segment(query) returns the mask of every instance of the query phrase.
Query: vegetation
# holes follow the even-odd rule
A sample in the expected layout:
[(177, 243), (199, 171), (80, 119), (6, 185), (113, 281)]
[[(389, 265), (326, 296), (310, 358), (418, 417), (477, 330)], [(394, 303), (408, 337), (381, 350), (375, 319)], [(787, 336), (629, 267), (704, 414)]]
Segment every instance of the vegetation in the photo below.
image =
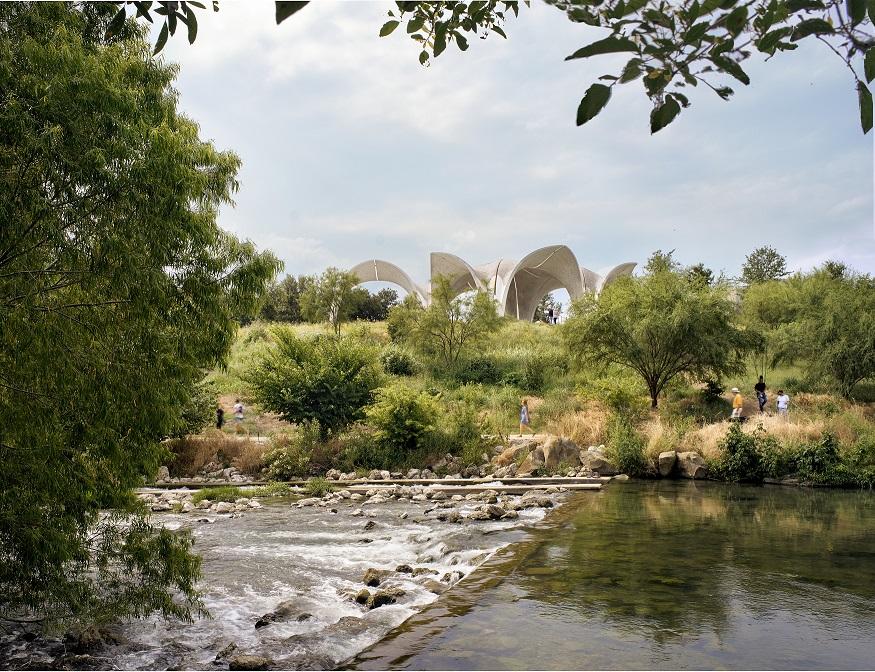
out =
[(376, 395), (376, 401), (364, 411), (368, 424), (375, 430), (374, 441), (388, 464), (400, 464), (408, 454), (422, 448), (435, 432), (439, 414), (439, 408), (433, 397), (425, 392), (418, 392), (402, 384), (379, 388)]
[(771, 247), (766, 246), (757, 249), (748, 255), (742, 267), (742, 282), (751, 285), (778, 280), (788, 275), (785, 258)]
[(755, 334), (747, 332), (736, 324), (733, 305), (724, 288), (689, 282), (686, 277), (662, 263), (650, 264), (652, 271), (642, 278), (624, 278), (607, 287), (599, 298), (588, 295), (576, 304), (574, 313), (565, 328), (569, 347), (576, 359), (586, 365), (613, 364), (625, 367), (637, 373), (646, 385), (653, 409), (657, 407), (659, 396), (672, 381), (683, 374), (705, 378), (717, 378), (744, 369), (744, 357), (759, 343)]
[(378, 387), (381, 376), (373, 349), (354, 337), (334, 336), (321, 336), (309, 341), (298, 338), (291, 329), (278, 327), (274, 331), (274, 344), (260, 356), (247, 378), (256, 399), (266, 409), (276, 413), (287, 422), (303, 424), (316, 423), (322, 438), (346, 427), (363, 416), (363, 409), (371, 401), (374, 390)]
[(237, 499), (246, 496), (247, 493), (239, 487), (235, 486), (217, 486), (213, 487), (205, 487), (196, 491), (192, 496), (192, 503), (196, 504), (207, 499), (211, 502), (217, 502), (221, 501), (234, 503)]
[(319, 477), (309, 478), (304, 487), (305, 492), (311, 496), (316, 497), (322, 497), (333, 490), (331, 483), (324, 478)]
[(359, 281), (353, 274), (332, 267), (328, 269), (320, 276), (312, 280), (307, 286), (300, 298), (302, 313), (309, 321), (315, 322), (324, 321), (331, 325), (335, 334), (339, 334), (341, 323), (348, 320), (353, 308), (353, 291)]
[(200, 139), (196, 124), (179, 113), (173, 85), (175, 69), (153, 58), (143, 29), (132, 21), (108, 32), (117, 9), (103, 4), (13, 3), (0, 5), (0, 292), (0, 416), (0, 618), (103, 620), (115, 616), (143, 616), (155, 612), (187, 619), (203, 609), (195, 585), (200, 567), (189, 537), (151, 524), (131, 490), (153, 474), (168, 455), (160, 440), (182, 432), (203, 372), (220, 364), (235, 336), (235, 317), (254, 312), (263, 289), (279, 268), (277, 260), (217, 228), (215, 217), (236, 189), (239, 158)]

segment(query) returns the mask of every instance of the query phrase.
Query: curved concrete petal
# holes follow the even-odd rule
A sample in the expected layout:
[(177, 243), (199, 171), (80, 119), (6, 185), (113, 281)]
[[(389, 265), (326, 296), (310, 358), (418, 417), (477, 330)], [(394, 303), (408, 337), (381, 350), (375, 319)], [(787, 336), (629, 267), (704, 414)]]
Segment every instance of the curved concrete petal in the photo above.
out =
[(531, 320), (538, 304), (545, 294), (559, 288), (565, 288), (573, 301), (583, 293), (583, 282), (579, 265), (573, 252), (565, 244), (541, 248), (527, 255), (514, 266), (505, 279), (503, 292), (500, 296), (499, 305), (504, 314), (524, 320)]
[(621, 277), (631, 276), (634, 269), (638, 264), (634, 262), (626, 262), (616, 266), (603, 275), (597, 287), (597, 293), (599, 293), (607, 286)]
[(349, 272), (355, 275), (361, 283), (373, 281), (387, 282), (396, 284), (410, 294), (416, 296), (422, 305), (427, 305), (427, 293), (413, 281), (408, 274), (396, 265), (386, 261), (373, 259), (364, 261), (351, 268)]
[(448, 278), (453, 292), (457, 295), (470, 290), (486, 291), (486, 286), (475, 269), (461, 258), (450, 253), (434, 252), (430, 254), (431, 276), (432, 284), (437, 277), (443, 276)]

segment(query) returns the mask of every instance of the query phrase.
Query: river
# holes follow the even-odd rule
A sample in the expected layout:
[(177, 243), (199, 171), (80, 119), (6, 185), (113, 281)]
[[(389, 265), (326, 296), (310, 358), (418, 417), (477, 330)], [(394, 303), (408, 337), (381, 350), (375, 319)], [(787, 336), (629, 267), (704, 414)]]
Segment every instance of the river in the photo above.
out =
[(351, 667), (362, 669), (866, 669), (875, 668), (875, 497), (874, 493), (723, 485), (716, 482), (616, 482), (597, 494), (578, 497), (510, 552), (496, 555), (471, 578), (352, 661)]

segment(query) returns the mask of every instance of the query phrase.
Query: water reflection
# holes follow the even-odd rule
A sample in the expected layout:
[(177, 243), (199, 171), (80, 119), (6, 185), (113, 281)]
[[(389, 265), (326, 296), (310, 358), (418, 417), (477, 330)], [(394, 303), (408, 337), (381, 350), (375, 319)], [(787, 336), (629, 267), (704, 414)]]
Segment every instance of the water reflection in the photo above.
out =
[(359, 667), (462, 668), (783, 668), (871, 668), (875, 661), (875, 581), (875, 497), (871, 493), (762, 488), (704, 483), (613, 484), (598, 494), (586, 494), (550, 528), (538, 532), (525, 547), (482, 573), (493, 581), (492, 588), (477, 583), (414, 619), (354, 663)]

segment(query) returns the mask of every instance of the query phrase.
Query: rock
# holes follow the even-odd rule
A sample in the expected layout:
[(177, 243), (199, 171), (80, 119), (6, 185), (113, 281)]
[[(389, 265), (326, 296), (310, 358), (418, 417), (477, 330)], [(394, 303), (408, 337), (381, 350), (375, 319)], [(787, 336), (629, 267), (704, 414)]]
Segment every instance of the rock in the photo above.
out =
[(691, 451), (677, 453), (677, 464), (679, 472), (684, 478), (696, 479), (705, 478), (707, 475), (707, 466), (703, 458), (697, 452)]
[(354, 517), (359, 517), (364, 515), (364, 513), (362, 509), (358, 508), (354, 510), (353, 510), (350, 515)]
[(596, 472), (601, 476), (612, 476), (619, 473), (618, 469), (607, 457), (604, 452), (603, 447), (594, 447), (592, 446), (585, 451), (581, 450), (579, 453), (580, 462), (583, 467), (592, 472)]
[(464, 573), (460, 571), (456, 570), (456, 571), (445, 573), (440, 580), (444, 583), (448, 583), (452, 585), (460, 580), (464, 577)]
[(613, 476), (613, 480), (625, 481), (629, 480), (630, 477), (626, 474), (618, 474), (620, 475)]
[(390, 572), (387, 570), (382, 570), (374, 568), (368, 568), (363, 575), (362, 582), (366, 585), (372, 587), (379, 586), (382, 581)]
[[(289, 620), (298, 610), (295, 601), (288, 600), (280, 603), (273, 611), (266, 613), (258, 619), (255, 624), (255, 628), (259, 629), (275, 622)], [(297, 616), (296, 621), (305, 620), (311, 616), (308, 612)], [(306, 616), (301, 620), (301, 615)]]
[(420, 478), (423, 479), (432, 479), (436, 478), (436, 474), (430, 469), (424, 469), (421, 473)]
[(507, 512), (504, 508), (495, 504), (487, 504), (484, 510), (489, 514), (490, 519), (499, 519), (503, 517)]
[(163, 465), (159, 467), (156, 477), (156, 481), (159, 482), (170, 481), (170, 475), (169, 468)]
[(437, 575), (438, 571), (434, 569), (425, 567), (417, 567), (413, 569), (413, 576), (428, 575)]
[(457, 510), (453, 509), (448, 511), (443, 511), (437, 515), (437, 519), (441, 521), (453, 523), (458, 523), (461, 519), (461, 515)]
[(320, 503), (321, 499), (314, 497), (310, 497), (302, 499), (297, 502), (297, 507), (300, 508), (305, 507), (314, 506)]
[(408, 518), (409, 515), (407, 511), (403, 512), (399, 515), (399, 518), (403, 520)]
[(352, 493), (348, 490), (345, 489), (340, 491), (336, 494), (342, 499), (350, 499)]
[(254, 509), (258, 509), (263, 508), (262, 504), (259, 502), (255, 500), (251, 500), (249, 503), (249, 508)]
[(397, 600), (398, 597), (402, 596), (406, 593), (398, 588), (391, 588), (393, 589), (382, 590), (378, 591), (371, 595), (367, 602), (368, 609), (373, 609), (390, 604), (394, 604)]
[(365, 498), (364, 497), (363, 495), (359, 493), (354, 493), (350, 495), (349, 499), (356, 502), (361, 501)]
[(160, 501), (151, 505), (150, 509), (154, 512), (158, 512), (167, 511), (171, 510), (172, 506), (169, 502), (165, 501)]
[(395, 569), (396, 572), (401, 573), (414, 574), (414, 569), (408, 564), (400, 564)]
[(375, 495), (369, 498), (364, 504), (373, 505), (385, 503), (388, 499), (381, 495)]
[(232, 642), (219, 651), (214, 658), (214, 662), (217, 663), (223, 662), (226, 659), (238, 649), (237, 644)]
[(448, 495), (444, 492), (436, 491), (431, 496), (431, 501), (443, 501), (448, 499)]
[(507, 510), (503, 516), (502, 515), (502, 519), (515, 519), (519, 518), (519, 515), (516, 510)]
[(203, 499), (195, 506), (199, 509), (205, 510), (209, 509), (212, 505), (211, 501), (207, 499)]
[(370, 592), (366, 589), (362, 589), (355, 595), (354, 599), (357, 603), (362, 604), (367, 604), (371, 596)]
[(566, 437), (554, 436), (549, 436), (541, 448), (544, 458), (544, 467), (550, 474), (558, 469), (560, 464), (564, 464), (573, 467), (579, 466), (580, 462), (579, 455), (580, 449), (572, 440)]
[(433, 579), (426, 579), (422, 584), (423, 588), (435, 594), (441, 594), (446, 591), (447, 587), (443, 584)]
[(519, 466), (517, 470), (517, 474), (522, 477), (535, 475), (543, 468), (545, 463), (544, 452), (541, 447), (535, 447)]
[(491, 518), (490, 514), (485, 510), (479, 509), (474, 511), (467, 516), (467, 519), (476, 521), (479, 520), (490, 520)]
[(662, 477), (668, 477), (672, 472), (677, 462), (678, 455), (677, 451), (666, 451), (660, 453), (658, 457), (658, 471)]
[(218, 502), (215, 507), (215, 512), (219, 514), (231, 513), (234, 509), (234, 505), (229, 502), (223, 502)]
[(329, 469), (326, 473), (325, 478), (332, 480), (339, 480), (342, 474), (336, 469)]
[(380, 470), (371, 470), (368, 475), (368, 480), (383, 480), (382, 473)]
[(518, 469), (518, 465), (514, 463), (507, 466), (506, 471), (505, 477), (512, 478), (517, 476)]
[(515, 463), (521, 456), (529, 452), (531, 448), (535, 445), (535, 440), (529, 439), (524, 442), (515, 442), (511, 439), (511, 445), (492, 459), (492, 464), (498, 467), (505, 467)]
[(266, 657), (254, 655), (239, 655), (229, 660), (229, 670), (267, 670), (273, 663), (272, 659)]
[(366, 531), (370, 530), (376, 527), (377, 525), (376, 521), (372, 520), (368, 520), (365, 524), (363, 528)]
[(417, 469), (411, 469), (407, 472), (406, 477), (408, 479), (419, 479), (421, 476), (421, 470)]

